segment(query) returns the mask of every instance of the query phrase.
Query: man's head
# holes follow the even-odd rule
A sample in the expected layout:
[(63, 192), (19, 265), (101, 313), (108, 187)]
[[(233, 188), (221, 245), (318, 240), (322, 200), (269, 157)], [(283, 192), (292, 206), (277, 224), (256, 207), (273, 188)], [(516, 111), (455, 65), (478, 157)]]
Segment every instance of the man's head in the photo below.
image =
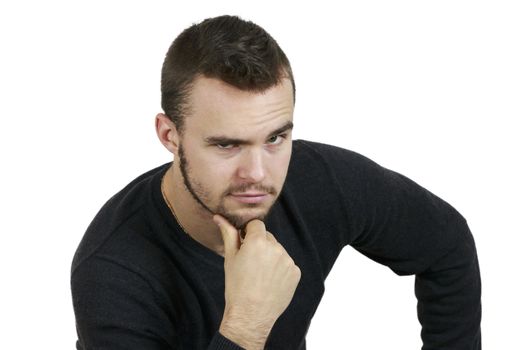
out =
[(264, 29), (253, 23), (234, 16), (221, 16), (207, 19), (184, 30), (174, 41), (167, 52), (162, 69), (161, 82), (161, 102), (164, 113), (176, 124), (179, 134), (183, 132), (185, 118), (190, 112), (187, 100), (193, 84), (198, 76), (203, 76), (209, 78), (216, 78), (244, 91), (262, 92), (279, 83), (286, 77), (291, 81), (295, 100), (295, 85), (290, 64), (286, 56), (277, 43)]
[(220, 17), (206, 20), (185, 30), (174, 42), (167, 55), (162, 74), (162, 95), (165, 114), (157, 116), (157, 131), (162, 142), (174, 155), (176, 181), (183, 183), (189, 199), (187, 205), (194, 205), (201, 210), (226, 217), (234, 226), (241, 228), (252, 219), (263, 219), (273, 205), (283, 186), (291, 155), (292, 142), (291, 135), (295, 94), (293, 79), (288, 61), (273, 39), (261, 28), (252, 23), (243, 21), (235, 17)]

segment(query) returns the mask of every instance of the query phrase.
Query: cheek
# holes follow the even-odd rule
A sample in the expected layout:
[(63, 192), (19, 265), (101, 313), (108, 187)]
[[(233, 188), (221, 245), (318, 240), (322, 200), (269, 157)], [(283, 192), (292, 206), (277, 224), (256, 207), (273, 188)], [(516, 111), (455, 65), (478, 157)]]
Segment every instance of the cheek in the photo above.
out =
[(273, 158), (269, 166), (269, 171), (272, 175), (275, 181), (283, 182), (286, 176), (291, 156), (291, 151), (278, 156)]
[(196, 162), (198, 166), (193, 170), (192, 168), (192, 173), (207, 189), (215, 195), (221, 195), (230, 184), (233, 173), (230, 164), (226, 161), (218, 161), (214, 159), (201, 158)]

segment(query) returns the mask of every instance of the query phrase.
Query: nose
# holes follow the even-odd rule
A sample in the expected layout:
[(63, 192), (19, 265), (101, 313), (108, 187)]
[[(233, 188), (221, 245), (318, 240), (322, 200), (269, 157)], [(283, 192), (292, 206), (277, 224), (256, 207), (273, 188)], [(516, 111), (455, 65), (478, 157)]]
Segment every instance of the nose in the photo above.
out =
[(257, 183), (262, 182), (265, 177), (264, 161), (262, 152), (255, 150), (251, 150), (247, 149), (245, 153), (241, 158), (240, 162), (241, 162), (238, 168), (238, 174), (239, 178), (247, 182), (253, 183)]

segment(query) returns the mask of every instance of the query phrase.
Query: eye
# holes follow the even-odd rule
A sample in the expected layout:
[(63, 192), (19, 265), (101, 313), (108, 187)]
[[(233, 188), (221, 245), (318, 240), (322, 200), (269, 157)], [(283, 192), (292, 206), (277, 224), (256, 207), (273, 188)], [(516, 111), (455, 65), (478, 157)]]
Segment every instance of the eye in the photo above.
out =
[(271, 145), (278, 145), (282, 143), (286, 137), (286, 135), (284, 134), (280, 135), (275, 135), (271, 137), (267, 140), (267, 143)]
[(233, 144), (216, 144), (216, 145), (219, 149), (226, 150), (232, 149), (236, 146)]

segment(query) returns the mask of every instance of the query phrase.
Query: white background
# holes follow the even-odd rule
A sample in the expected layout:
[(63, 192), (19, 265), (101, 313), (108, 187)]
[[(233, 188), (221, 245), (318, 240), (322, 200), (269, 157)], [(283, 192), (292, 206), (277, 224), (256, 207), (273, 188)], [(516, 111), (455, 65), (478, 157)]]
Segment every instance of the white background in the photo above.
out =
[[(170, 154), (160, 145), (154, 132), (154, 115), (160, 111), (160, 68), (166, 51), (172, 40), (186, 27), (205, 18), (222, 14), (236, 14), (262, 25), (277, 40), (292, 62), (297, 86), (294, 138), (310, 139), (349, 148), (407, 176), (452, 204), (466, 217), (476, 240), (483, 278), (483, 340), (485, 350), (521, 347), (525, 293), (523, 267), (525, 175), (524, 167), (525, 67), (525, 12), (521, 1), (353, 1), (343, 2), (224, 1), (3, 1), (0, 6), (0, 148), (1, 152), (0, 289), (0, 349), (73, 349), (76, 337), (69, 285), (70, 260), (87, 226), (103, 202), (139, 174), (170, 159)], [(314, 318), (307, 338), (309, 349), (416, 349), (421, 347), (413, 293), (413, 277), (400, 277), (349, 248), (344, 250), (326, 283), (326, 293)]]

